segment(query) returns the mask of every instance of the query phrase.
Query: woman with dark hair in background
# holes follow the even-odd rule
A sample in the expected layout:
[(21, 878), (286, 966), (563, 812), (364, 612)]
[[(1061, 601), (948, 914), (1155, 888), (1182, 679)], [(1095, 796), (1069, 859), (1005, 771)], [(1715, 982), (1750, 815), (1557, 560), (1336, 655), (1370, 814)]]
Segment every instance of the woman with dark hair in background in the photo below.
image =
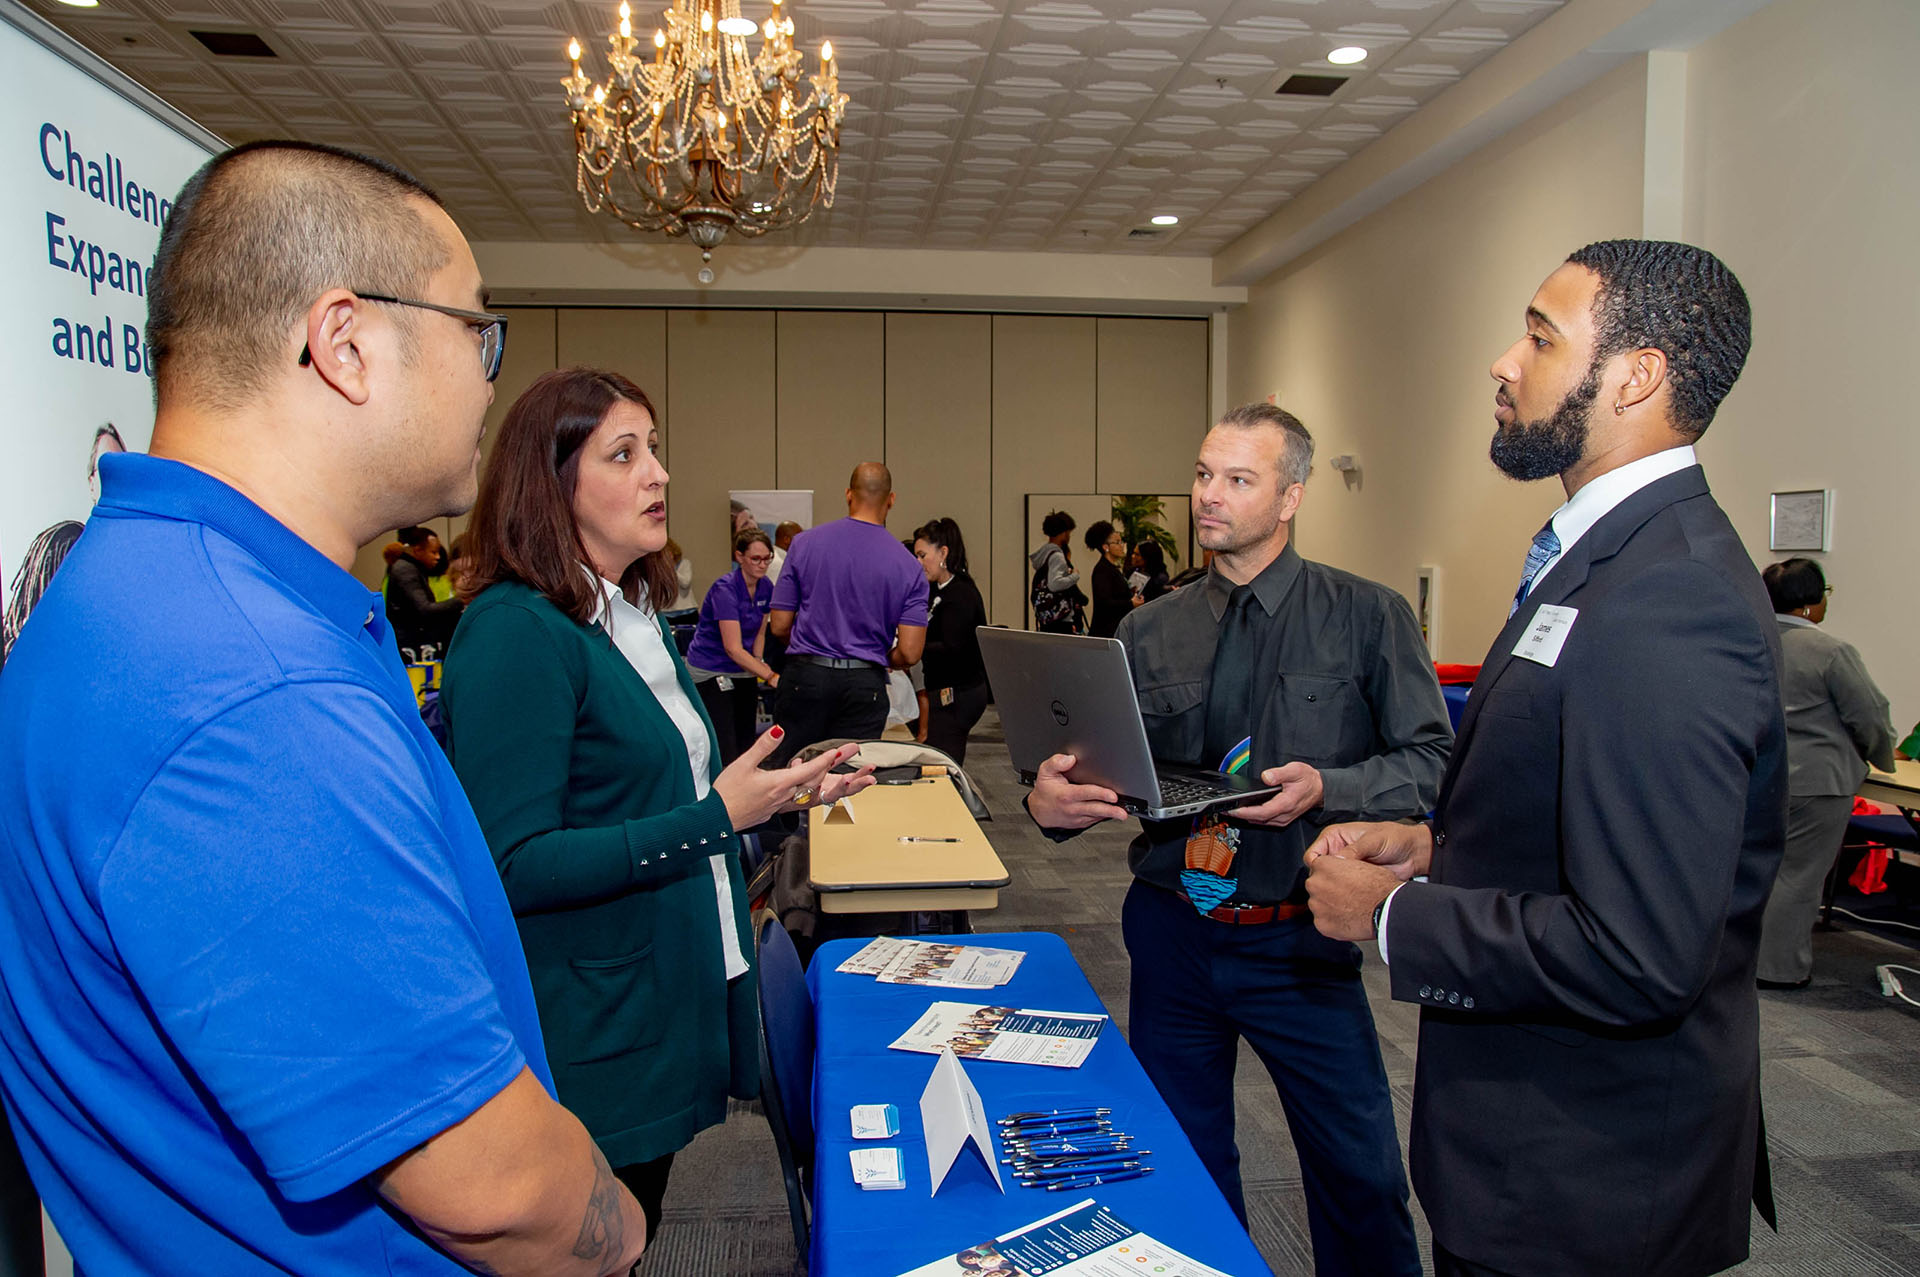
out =
[(690, 677), (659, 615), (678, 590), (667, 544), (665, 488), (654, 409), (640, 388), (616, 373), (574, 368), (545, 374), (512, 405), (500, 427), (466, 537), (462, 584), (470, 599), (443, 669), (450, 756), (496, 860), (522, 938), (559, 1101), (579, 1117), (656, 1228), (672, 1157), (702, 1129), (724, 1121), (728, 1098), (758, 1094), (757, 1002), (736, 830), (870, 785), (870, 775), (827, 776), (853, 745), (787, 768), (760, 770), (777, 731), (724, 769)]
[(767, 576), (773, 557), (771, 538), (756, 526), (735, 535), (732, 547), (736, 568), (715, 582), (703, 600), (687, 660), (702, 700), (715, 729), (723, 765), (733, 762), (753, 740), (758, 694), (756, 679), (777, 688), (779, 676), (765, 663), (766, 619), (774, 590)]
[(1148, 538), (1140, 541), (1133, 547), (1130, 562), (1131, 570), (1144, 574), (1146, 581), (1139, 592), (1143, 602), (1149, 602), (1171, 591), (1169, 572), (1166, 565), (1163, 547), (1154, 539)]
[(926, 641), (923, 656), (927, 709), (926, 743), (963, 765), (970, 731), (984, 713), (989, 694), (976, 631), (988, 622), (982, 597), (970, 574), (961, 530), (954, 519), (944, 517), (933, 520), (915, 531), (913, 551), (928, 579), (930, 591)]
[(1044, 542), (1031, 553), (1030, 562), (1034, 570), (1030, 586), (1030, 601), (1036, 629), (1045, 632), (1085, 634), (1085, 621), (1082, 609), (1088, 598), (1079, 588), (1079, 574), (1072, 567), (1067, 544), (1077, 523), (1069, 513), (1056, 510), (1046, 515), (1042, 523)]
[(1764, 913), (1757, 971), (1762, 988), (1801, 988), (1810, 982), (1813, 960), (1811, 936), (1824, 882), (1837, 856), (1852, 810), (1853, 796), (1866, 775), (1868, 762), (1891, 771), (1895, 738), (1888, 701), (1871, 680), (1855, 647), (1816, 628), (1825, 618), (1830, 589), (1818, 564), (1807, 558), (1793, 558), (1770, 565), (1762, 574), (1780, 626), (1782, 657), (1781, 687), (1788, 737), (1789, 794), (1786, 845)]
[(1095, 637), (1113, 637), (1121, 621), (1142, 600), (1132, 591), (1120, 566), (1126, 554), (1124, 538), (1110, 521), (1100, 520), (1087, 528), (1083, 539), (1095, 557), (1091, 575), (1092, 617), (1088, 632)]

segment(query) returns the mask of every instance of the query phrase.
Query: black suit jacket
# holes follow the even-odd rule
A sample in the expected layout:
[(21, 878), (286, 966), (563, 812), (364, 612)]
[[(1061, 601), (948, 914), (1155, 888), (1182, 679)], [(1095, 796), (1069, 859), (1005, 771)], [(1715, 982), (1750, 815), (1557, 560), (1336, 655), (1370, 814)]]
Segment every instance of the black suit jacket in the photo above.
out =
[[(1713, 1273), (1745, 1259), (1761, 1141), (1755, 963), (1762, 913), (1783, 845), (1787, 778), (1776, 625), (1759, 577), (1696, 465), (1653, 482), (1607, 513), (1539, 582), (1497, 638), (1471, 694), (1436, 809), (1431, 884), (1412, 884), (1394, 897), (1387, 928), (1393, 996), (1423, 1004), (1411, 1138), (1414, 1182), (1437, 1239), (1462, 1258), (1516, 1274)], [(1544, 604), (1578, 609), (1553, 667), (1510, 655)]]

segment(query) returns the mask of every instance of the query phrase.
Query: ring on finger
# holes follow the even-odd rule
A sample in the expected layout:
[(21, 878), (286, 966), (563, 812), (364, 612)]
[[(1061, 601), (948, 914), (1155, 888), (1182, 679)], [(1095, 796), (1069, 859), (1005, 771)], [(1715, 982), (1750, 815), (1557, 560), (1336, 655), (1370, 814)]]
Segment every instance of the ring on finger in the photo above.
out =
[(812, 786), (797, 786), (790, 796), (790, 802), (796, 807), (805, 807), (811, 805), (818, 797), (816, 789)]

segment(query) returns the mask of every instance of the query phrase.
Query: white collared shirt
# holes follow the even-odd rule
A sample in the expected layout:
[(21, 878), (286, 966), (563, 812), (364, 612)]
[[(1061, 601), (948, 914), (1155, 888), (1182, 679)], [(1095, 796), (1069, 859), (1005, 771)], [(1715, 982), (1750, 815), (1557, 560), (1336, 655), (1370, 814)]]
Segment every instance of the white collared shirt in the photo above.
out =
[(1586, 484), (1553, 513), (1550, 520), (1561, 547), (1559, 552), (1545, 562), (1529, 584), (1529, 593), (1541, 582), (1557, 563), (1599, 520), (1631, 495), (1659, 479), (1698, 463), (1692, 445), (1682, 445), (1641, 458), (1598, 476)]
[[(712, 789), (707, 776), (712, 745), (702, 718), (679, 684), (677, 668), (653, 609), (629, 604), (616, 583), (594, 574), (602, 600), (592, 623), (604, 625), (617, 648), (643, 680), (683, 737), (696, 800), (704, 799)], [(726, 978), (732, 980), (749, 970), (735, 928), (732, 890), (723, 853), (709, 857), (719, 913), (721, 941)]]
[[(1693, 446), (1683, 445), (1646, 456), (1607, 472), (1591, 480), (1553, 513), (1550, 520), (1562, 548), (1544, 563), (1528, 585), (1529, 595), (1563, 557), (1600, 519), (1639, 490), (1664, 477), (1698, 463)], [(1392, 899), (1406, 884), (1400, 884), (1387, 898), (1381, 909), (1377, 943), (1382, 962), (1389, 964), (1387, 934)]]

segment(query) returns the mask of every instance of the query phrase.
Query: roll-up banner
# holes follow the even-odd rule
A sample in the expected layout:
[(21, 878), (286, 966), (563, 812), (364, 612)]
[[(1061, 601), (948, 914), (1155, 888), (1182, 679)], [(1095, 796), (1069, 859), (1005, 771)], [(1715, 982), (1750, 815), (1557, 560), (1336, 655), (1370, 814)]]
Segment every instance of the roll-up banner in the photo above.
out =
[(185, 180), (223, 143), (13, 0), (0, 2), (0, 222), (5, 294), (0, 301), (0, 592), (5, 606), (44, 583), (29, 558), (61, 555), (95, 500), (94, 463), (103, 449), (143, 450), (150, 436), (155, 405), (144, 337), (147, 277), (165, 218)]

